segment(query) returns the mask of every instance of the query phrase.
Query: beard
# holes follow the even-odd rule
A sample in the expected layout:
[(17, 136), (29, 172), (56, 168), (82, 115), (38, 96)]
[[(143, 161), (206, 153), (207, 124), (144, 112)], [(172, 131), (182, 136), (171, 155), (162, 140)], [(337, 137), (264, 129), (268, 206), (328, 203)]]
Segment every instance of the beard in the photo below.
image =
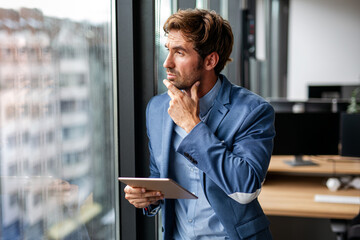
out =
[(171, 83), (179, 89), (182, 90), (189, 90), (195, 82), (199, 81), (201, 78), (201, 74), (198, 72), (194, 72), (190, 74), (181, 75), (176, 71), (168, 69), (168, 73), (169, 72), (176, 75), (176, 78), (168, 81), (172, 82)]
[(190, 90), (192, 86), (195, 82), (200, 81), (202, 77), (203, 61), (204, 60), (200, 59), (196, 67), (191, 71), (188, 72), (190, 73), (185, 73), (181, 74), (177, 71), (176, 70), (171, 68), (167, 68), (167, 72), (175, 75), (176, 77), (175, 79), (169, 80), (176, 87), (181, 90)]

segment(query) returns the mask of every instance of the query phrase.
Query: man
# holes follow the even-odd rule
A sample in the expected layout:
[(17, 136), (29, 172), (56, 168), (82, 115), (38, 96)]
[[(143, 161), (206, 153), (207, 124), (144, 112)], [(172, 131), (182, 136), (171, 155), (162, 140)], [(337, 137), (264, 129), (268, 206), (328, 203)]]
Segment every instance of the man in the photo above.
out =
[(272, 147), (272, 140), (275, 134), (273, 125), (274, 115), (272, 107), (260, 97), (243, 88), (231, 84), (220, 72), (228, 61), (233, 46), (233, 35), (229, 23), (214, 12), (205, 10), (181, 10), (169, 17), (164, 26), (164, 30), (168, 37), (165, 45), (168, 50), (168, 56), (164, 63), (167, 73), (167, 78), (164, 83), (168, 89), (167, 93), (152, 98), (148, 104), (146, 116), (149, 141), (151, 177), (162, 177), (171, 178), (198, 196), (198, 200), (180, 199), (163, 199), (161, 193), (140, 188), (125, 187), (125, 198), (137, 208), (144, 208), (145, 215), (154, 216), (160, 207), (163, 209), (164, 239), (271, 239), (269, 223), (262, 210), (257, 199), (268, 168)]

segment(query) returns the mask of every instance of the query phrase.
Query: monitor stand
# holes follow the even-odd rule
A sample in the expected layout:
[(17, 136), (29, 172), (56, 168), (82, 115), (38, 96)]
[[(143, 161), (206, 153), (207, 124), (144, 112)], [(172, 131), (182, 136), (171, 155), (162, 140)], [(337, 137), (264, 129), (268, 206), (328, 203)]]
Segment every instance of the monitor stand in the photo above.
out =
[(295, 155), (295, 158), (293, 160), (287, 161), (283, 161), (287, 164), (291, 166), (310, 166), (319, 165), (309, 160), (303, 160), (303, 155)]

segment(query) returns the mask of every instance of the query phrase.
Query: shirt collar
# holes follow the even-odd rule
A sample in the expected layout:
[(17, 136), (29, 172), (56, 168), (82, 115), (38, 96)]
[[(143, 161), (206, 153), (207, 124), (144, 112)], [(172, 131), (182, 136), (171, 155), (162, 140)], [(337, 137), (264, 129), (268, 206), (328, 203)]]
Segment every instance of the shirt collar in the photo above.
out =
[(201, 116), (205, 116), (212, 106), (217, 95), (221, 87), (221, 80), (218, 78), (214, 86), (213, 87), (206, 95), (199, 99), (200, 115)]

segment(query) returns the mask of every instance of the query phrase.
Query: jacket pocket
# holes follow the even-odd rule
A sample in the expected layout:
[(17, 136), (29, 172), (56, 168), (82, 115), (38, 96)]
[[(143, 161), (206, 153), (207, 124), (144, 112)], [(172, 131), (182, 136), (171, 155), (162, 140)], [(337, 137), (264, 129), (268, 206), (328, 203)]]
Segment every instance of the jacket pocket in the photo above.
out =
[(250, 237), (264, 230), (269, 227), (270, 222), (269, 221), (265, 215), (263, 215), (259, 217), (240, 225), (236, 227), (237, 232), (241, 239), (245, 239)]

